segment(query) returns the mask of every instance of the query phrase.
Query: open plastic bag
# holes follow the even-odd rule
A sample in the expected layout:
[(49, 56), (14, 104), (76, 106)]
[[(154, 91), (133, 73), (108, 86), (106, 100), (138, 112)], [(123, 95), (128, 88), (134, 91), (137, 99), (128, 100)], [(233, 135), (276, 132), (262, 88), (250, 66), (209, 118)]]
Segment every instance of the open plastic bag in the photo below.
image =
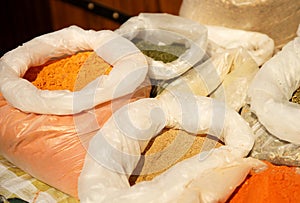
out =
[(142, 13), (137, 16), (131, 18), (119, 27), (115, 32), (132, 41), (139, 39), (155, 45), (164, 46), (166, 45), (177, 44), (183, 45), (187, 50), (182, 54), (177, 56), (178, 58), (172, 62), (166, 63), (147, 57), (149, 65), (149, 77), (153, 79), (162, 80), (170, 79), (180, 75), (185, 72), (202, 59), (205, 53), (207, 42), (207, 30), (205, 27), (194, 21), (170, 14), (152, 13)]
[[(15, 165), (36, 178), (72, 196), (77, 197), (77, 181), (82, 168), (86, 151), (89, 141), (113, 113), (123, 105), (142, 98), (149, 97), (150, 91), (150, 80), (146, 76), (148, 68), (147, 62), (143, 54), (128, 40), (111, 31), (86, 31), (76, 26), (72, 26), (61, 30), (40, 36), (9, 52), (0, 59), (0, 86), (1, 90), (0, 99), (0, 154)], [(32, 66), (43, 64), (50, 59), (90, 49), (94, 51), (114, 67), (108, 75), (103, 75), (91, 82), (81, 90), (73, 92), (66, 90), (40, 90), (27, 80), (22, 78), (28, 68)]]
[[(37, 37), (27, 42), (2, 56), (0, 62), (0, 91), (7, 101), (13, 106), (25, 112), (31, 112), (43, 114), (50, 114), (63, 115), (74, 114), (94, 107), (97, 105), (125, 95), (134, 91), (145, 79), (148, 69), (147, 61), (141, 51), (132, 43), (128, 40), (111, 31), (103, 30), (98, 32), (91, 30), (86, 31), (76, 26), (71, 26), (60, 30)], [(72, 92), (67, 90), (47, 91), (38, 89), (28, 81), (22, 78), (28, 68), (32, 66), (37, 66), (43, 64), (51, 59), (73, 54), (85, 50), (93, 50), (108, 63), (114, 67), (108, 75), (103, 75), (93, 81), (80, 91)]]
[(280, 48), (295, 37), (295, 33), (300, 22), (300, 13), (299, 11), (300, 1), (298, 0), (224, 0), (183, 0), (180, 8), (179, 15), (196, 21), (202, 24), (208, 25), (221, 26), (236, 29), (259, 32), (266, 34), (275, 41), (276, 47)]
[[(90, 142), (82, 173), (79, 178), (79, 200), (84, 203), (97, 202), (210, 202), (224, 202), (234, 190), (243, 180), (251, 168), (255, 167), (259, 168), (265, 166), (262, 162), (252, 159), (243, 159), (251, 149), (254, 141), (252, 131), (244, 120), (233, 110), (224, 106), (224, 104), (210, 98), (184, 94), (180, 92), (166, 92), (158, 98), (142, 99), (121, 108), (110, 118)], [(217, 137), (224, 141), (226, 145), (219, 148), (203, 152), (198, 155), (177, 164), (151, 181), (138, 183), (130, 188), (128, 180), (141, 156), (141, 152), (152, 137), (156, 135), (166, 126), (172, 128), (183, 129), (192, 133), (208, 133)]]
[[(295, 90), (299, 88), (300, 84), (300, 37), (296, 37), (293, 41), (289, 42), (286, 46), (271, 59), (265, 63), (255, 77), (249, 89), (249, 95), (251, 99), (251, 109), (256, 115), (261, 124), (273, 135), (283, 140), (296, 144), (300, 144), (300, 111), (299, 104), (296, 104), (289, 101), (291, 98)], [(298, 30), (298, 35), (300, 35), (300, 30)]]

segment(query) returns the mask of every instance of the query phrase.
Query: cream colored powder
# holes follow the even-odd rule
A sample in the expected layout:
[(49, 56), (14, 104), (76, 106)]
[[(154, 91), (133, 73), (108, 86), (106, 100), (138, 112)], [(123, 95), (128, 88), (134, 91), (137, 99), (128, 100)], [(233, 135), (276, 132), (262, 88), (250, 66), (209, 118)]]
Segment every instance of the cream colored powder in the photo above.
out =
[(186, 132), (182, 130), (168, 129), (164, 129), (164, 131), (159, 135), (151, 140), (143, 153), (138, 165), (129, 180), (131, 184), (133, 184), (144, 181), (149, 181), (162, 173), (177, 163), (185, 159), (189, 158), (198, 154), (202, 151), (212, 149), (221, 146), (222, 144), (221, 142), (216, 140), (209, 136), (203, 135), (193, 135)]

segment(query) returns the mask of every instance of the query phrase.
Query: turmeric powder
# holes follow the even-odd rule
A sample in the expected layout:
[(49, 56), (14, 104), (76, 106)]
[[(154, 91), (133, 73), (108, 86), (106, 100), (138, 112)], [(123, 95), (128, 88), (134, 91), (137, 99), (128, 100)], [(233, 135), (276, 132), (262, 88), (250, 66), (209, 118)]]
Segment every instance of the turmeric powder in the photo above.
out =
[(300, 185), (300, 174), (297, 172), (295, 167), (281, 166), (277, 166), (267, 162), (268, 168), (266, 170), (256, 174), (250, 174), (248, 178), (244, 182), (237, 190), (229, 201), (231, 203), (253, 203), (251, 202), (260, 203), (266, 203), (264, 202), (273, 203), (283, 203), (300, 202), (300, 191), (299, 193)]
[(91, 51), (87, 51), (83, 52), (80, 52), (70, 56), (58, 60), (54, 60), (43, 65), (38, 67), (33, 67), (29, 68), (23, 78), (28, 79), (34, 85), (38, 88), (44, 90), (64, 90), (77, 91), (81, 89), (90, 82), (100, 76), (100, 75), (107, 74), (111, 71), (112, 66), (104, 61), (103, 59), (96, 55), (96, 53)]

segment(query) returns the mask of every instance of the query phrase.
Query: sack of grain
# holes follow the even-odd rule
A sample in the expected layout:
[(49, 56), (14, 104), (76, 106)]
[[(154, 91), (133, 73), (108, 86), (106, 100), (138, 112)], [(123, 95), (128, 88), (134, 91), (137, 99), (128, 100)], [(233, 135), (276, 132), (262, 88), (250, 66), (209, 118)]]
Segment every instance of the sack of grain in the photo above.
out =
[(258, 32), (266, 34), (272, 38), (275, 42), (275, 47), (280, 48), (295, 37), (296, 30), (300, 21), (300, 1), (296, 0), (283, 0), (279, 1), (275, 0), (183, 0), (179, 13), (179, 15), (196, 21), (206, 25), (211, 25)]
[(300, 81), (299, 77), (300, 73), (300, 28), (297, 35), (299, 36), (283, 47), (282, 51), (278, 52), (275, 56), (265, 63), (254, 78), (249, 89), (250, 104), (251, 109), (256, 115), (260, 123), (272, 134), (278, 138), (295, 144), (300, 144), (300, 127), (299, 129), (300, 113), (299, 104), (295, 103), (291, 101), (294, 93), (300, 87)]
[[(225, 201), (233, 191), (244, 179), (251, 168), (260, 168), (265, 166), (262, 162), (252, 159), (244, 159), (252, 147), (253, 141), (253, 134), (246, 122), (234, 110), (225, 107), (225, 105), (210, 98), (191, 95), (173, 91), (166, 93), (159, 98), (142, 99), (124, 106), (117, 111), (113, 115), (90, 142), (83, 169), (79, 179), (79, 195), (80, 201), (85, 203), (100, 202), (189, 202), (218, 202)], [(151, 139), (161, 132), (165, 127), (182, 130), (194, 134), (209, 134), (224, 141), (225, 145), (218, 148), (211, 148), (178, 163), (151, 180), (137, 183), (131, 187), (128, 180), (134, 171), (142, 155), (141, 154)]]
[[(105, 30), (97, 32), (92, 30), (87, 31), (75, 26), (70, 27), (40, 36), (29, 41), (7, 53), (1, 58), (0, 65), (0, 89), (2, 94), (11, 105), (25, 112), (31, 112), (45, 114), (53, 114), (60, 115), (75, 114), (94, 107), (99, 104), (130, 93), (134, 91), (145, 79), (148, 69), (147, 61), (143, 55), (131, 42), (111, 31)], [(105, 61), (114, 67), (108, 75), (102, 75), (91, 82), (79, 91), (71, 92), (66, 90), (54, 91), (44, 91), (40, 90), (22, 77), (29, 67), (41, 65), (52, 59), (56, 59), (66, 55), (71, 55), (83, 50), (93, 50)]]
[(146, 76), (148, 68), (147, 62), (143, 54), (129, 41), (110, 31), (87, 31), (75, 26), (72, 26), (61, 30), (38, 37), (9, 52), (2, 57), (0, 63), (0, 154), (17, 166), (36, 178), (74, 197), (78, 196), (77, 188), (79, 175), (83, 165), (87, 147), (90, 140), (112, 114), (123, 105), (142, 98), (149, 97), (150, 91), (150, 81)]
[(133, 17), (119, 27), (115, 32), (132, 41), (146, 54), (149, 65), (149, 77), (156, 80), (167, 80), (181, 75), (202, 59), (206, 51), (207, 41), (207, 29), (200, 24), (191, 20), (170, 14), (152, 13), (143, 13)]

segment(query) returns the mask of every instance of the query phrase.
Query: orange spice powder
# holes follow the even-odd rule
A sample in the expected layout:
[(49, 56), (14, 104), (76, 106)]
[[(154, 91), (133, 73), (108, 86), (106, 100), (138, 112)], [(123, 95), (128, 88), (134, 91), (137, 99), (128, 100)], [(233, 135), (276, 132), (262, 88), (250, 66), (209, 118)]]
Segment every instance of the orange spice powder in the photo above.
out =
[(256, 174), (254, 173), (249, 175), (249, 176), (239, 188), (235, 192), (228, 202), (233, 203), (289, 203), (300, 202), (300, 173), (297, 172), (295, 167), (281, 166), (275, 166), (270, 163), (266, 162), (268, 166), (266, 170)]
[(112, 67), (101, 58), (91, 51), (86, 51), (84, 52), (80, 52), (62, 59), (52, 61), (45, 64), (41, 66), (29, 68), (23, 78), (28, 79), (34, 85), (38, 88), (44, 90), (65, 90), (76, 91), (81, 89), (87, 84), (93, 80), (97, 77), (104, 74), (109, 74)]

